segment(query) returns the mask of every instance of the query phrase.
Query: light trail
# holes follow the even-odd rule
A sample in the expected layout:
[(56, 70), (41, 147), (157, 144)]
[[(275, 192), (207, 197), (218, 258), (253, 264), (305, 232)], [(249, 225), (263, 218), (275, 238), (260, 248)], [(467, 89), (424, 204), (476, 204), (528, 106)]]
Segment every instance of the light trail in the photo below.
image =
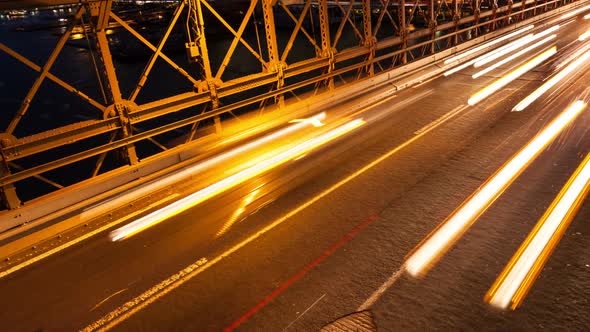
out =
[[(476, 58), (454, 67), (444, 72), (443, 74), (445, 77), (449, 76), (470, 66), (475, 64), (475, 63), (495, 54), (496, 52), (500, 52), (506, 48), (511, 46), (513, 42), (510, 43), (498, 49), (486, 54), (480, 56)], [(534, 36), (532, 35), (534, 34), (530, 34), (522, 38), (530, 37)], [(446, 60), (445, 63), (446, 65)]]
[(130, 191), (104, 201), (101, 201), (85, 209), (81, 214), (81, 218), (89, 219), (98, 216), (106, 211), (113, 209), (127, 202), (137, 199), (167, 186), (170, 186), (189, 177), (193, 174), (197, 174), (202, 171), (226, 161), (238, 155), (261, 146), (265, 144), (294, 133), (312, 125), (316, 121), (320, 121), (326, 118), (326, 113), (322, 112), (311, 117), (306, 121), (302, 121), (242, 145), (236, 148), (180, 170), (163, 178), (151, 181), (141, 186)]
[(578, 37), (578, 41), (585, 41), (589, 36), (590, 38), (590, 30), (587, 30), (587, 31), (583, 33), (583, 34)]
[(321, 119), (313, 118), (306, 118), (304, 119), (295, 119), (288, 122), (291, 123), (298, 123), (303, 122), (308, 123), (314, 126), (315, 127), (319, 127), (324, 126), (324, 123), (321, 122)]
[(446, 71), (442, 74), (446, 77), (451, 75), (468, 67), (472, 65), (476, 62), (477, 59), (473, 59), (473, 60), (468, 61), (447, 71)]
[(475, 221), (541, 152), (553, 140), (579, 115), (586, 106), (585, 102), (577, 101), (571, 105), (544, 128), (528, 143), (483, 184), (474, 194), (465, 201), (414, 250), (406, 261), (405, 267), (409, 274), (416, 277), (424, 275), (432, 267)]
[(477, 73), (473, 74), (472, 77), (474, 79), (478, 78), (487, 73), (505, 64), (518, 58), (534, 49), (539, 47), (556, 38), (557, 35), (554, 34), (520, 51), (515, 53), (510, 56), (505, 58), (482, 70)]
[(479, 46), (467, 51), (452, 57), (444, 61), (444, 64), (448, 64), (461, 59), (479, 51), (494, 45), (507, 39), (511, 38), (534, 28), (534, 25), (529, 25), (529, 26), (492, 40), (490, 42), (484, 43)]
[(578, 59), (583, 53), (589, 50), (590, 50), (590, 43), (586, 43), (576, 49), (572, 52), (568, 52), (569, 55), (563, 57), (566, 58), (560, 61), (555, 65), (556, 71), (561, 69), (569, 64), (574, 60)]
[(484, 55), (482, 59), (475, 62), (473, 67), (477, 68), (485, 65), (494, 60), (510, 53), (526, 45), (544, 37), (558, 30), (561, 26), (557, 25), (537, 34), (530, 34), (524, 37), (518, 39), (486, 55)]
[(482, 100), (488, 97), (503, 87), (519, 77), (545, 61), (552, 56), (557, 53), (557, 48), (554, 46), (539, 55), (524, 64), (481, 90), (469, 98), (468, 104), (472, 106), (476, 104)]
[[(210, 260), (203, 258), (190, 265), (134, 298), (110, 312), (80, 331), (108, 330), (116, 326), (189, 281), (259, 238), (300, 213), (345, 185), (379, 165), (384, 161), (397, 154), (445, 124), (454, 117), (450, 117), (432, 126), (427, 125), (426, 130), (416, 135), (359, 169), (280, 217), (261, 229)], [(17, 266), (8, 272), (0, 272), (0, 278), (22, 268)]]
[(573, 174), (510, 261), (488, 292), (484, 300), (493, 306), (505, 309), (509, 307), (513, 310), (520, 305), (567, 228), (587, 195), (590, 188), (590, 155), (589, 153)]
[(522, 111), (546, 92), (562, 80), (570, 75), (573, 71), (579, 67), (589, 59), (590, 59), (590, 50), (587, 49), (590, 48), (590, 45), (587, 45), (585, 50), (587, 50), (584, 54), (574, 61), (569, 64), (562, 70), (551, 78), (516, 105), (514, 107), (511, 111)]
[[(584, 11), (589, 10), (590, 10), (590, 5), (588, 5), (583, 7), (572, 11), (568, 13), (564, 14), (560, 17), (561, 20), (566, 19), (574, 16)], [(587, 19), (587, 17), (590, 17), (590, 15), (586, 15), (585, 17), (584, 15), (584, 19)]]
[(183, 198), (167, 206), (152, 212), (147, 215), (140, 218), (131, 223), (111, 232), (109, 236), (112, 241), (118, 241), (132, 236), (169, 218), (195, 206), (202, 202), (261, 174), (317, 147), (326, 143), (359, 127), (365, 123), (362, 119), (357, 119), (340, 126), (325, 133), (269, 158), (213, 184)]
[(224, 224), (220, 230), (216, 233), (215, 237), (217, 238), (221, 236), (227, 232), (244, 212), (246, 211), (246, 207), (253, 201), (256, 196), (260, 191), (260, 189), (256, 189), (249, 194), (245, 197), (240, 205), (233, 213), (230, 217)]
[(534, 34), (531, 33), (509, 43), (488, 53), (482, 55), (475, 59), (473, 65), (476, 68), (480, 67), (492, 61), (513, 51), (521, 47), (534, 37)]
[[(3, 271), (0, 271), (0, 279), (1, 279), (24, 268), (49, 257), (83, 241), (108, 230), (116, 226), (134, 218), (162, 204), (172, 202), (177, 194), (175, 194), (132, 213), (121, 219), (117, 219), (81, 236), (66, 242), (48, 251), (17, 264)], [(307, 205), (301, 206), (283, 219), (275, 223), (270, 227), (266, 228), (264, 232), (258, 234), (258, 236), (287, 220), (291, 216), (298, 213), (346, 183), (387, 158), (413, 143), (432, 130), (437, 129), (434, 127), (425, 132), (415, 136), (398, 147), (385, 156), (375, 161), (352, 176), (340, 182), (312, 200), (307, 202)], [(429, 90), (407, 99), (406, 102), (396, 103), (391, 109), (391, 111), (396, 111), (400, 109), (405, 105), (418, 100), (432, 93), (434, 90)], [(370, 105), (364, 106), (361, 111), (355, 111), (354, 118), (363, 112), (388, 102), (397, 96), (393, 95), (380, 100), (380, 101)], [(320, 113), (315, 116), (325, 117), (325, 113)], [(248, 241), (239, 244), (239, 247), (246, 245)], [(304, 153), (293, 160), (304, 156)], [(257, 237), (253, 237), (249, 241), (252, 241)], [(233, 249), (237, 250), (238, 246)]]

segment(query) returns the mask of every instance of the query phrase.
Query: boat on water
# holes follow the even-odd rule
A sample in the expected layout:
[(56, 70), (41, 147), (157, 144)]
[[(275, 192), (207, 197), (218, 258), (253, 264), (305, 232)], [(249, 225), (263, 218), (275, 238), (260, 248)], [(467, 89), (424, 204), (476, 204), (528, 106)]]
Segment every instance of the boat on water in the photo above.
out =
[(7, 16), (12, 18), (19, 17), (26, 17), (28, 14), (26, 10), (22, 9), (15, 9), (17, 10), (12, 10), (8, 11)]

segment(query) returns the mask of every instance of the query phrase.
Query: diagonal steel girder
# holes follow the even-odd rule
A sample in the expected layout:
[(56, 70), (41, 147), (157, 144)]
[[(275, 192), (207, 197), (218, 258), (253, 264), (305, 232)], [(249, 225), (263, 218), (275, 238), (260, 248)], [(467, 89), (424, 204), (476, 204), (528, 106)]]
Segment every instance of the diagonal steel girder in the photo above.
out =
[[(39, 139), (25, 139), (22, 143), (2, 148), (7, 160), (15, 160), (65, 144), (64, 139), (68, 143), (84, 139), (119, 129), (116, 119), (94, 121), (71, 128), (65, 128), (58, 133), (48, 133)], [(130, 113), (134, 123), (145, 121), (164, 115), (173, 113), (191, 107), (203, 104), (210, 101), (208, 93), (188, 92), (141, 105), (136, 110)], [(220, 98), (228, 96), (251, 89), (274, 83), (276, 79), (276, 75), (272, 73), (264, 73), (262, 74), (255, 74), (227, 82), (218, 91)], [(294, 64), (285, 70), (285, 77), (294, 77), (303, 73), (328, 66), (328, 60), (323, 58), (315, 58)], [(341, 62), (367, 55), (369, 51), (365, 47), (359, 46), (338, 52), (335, 56), (335, 62)], [(376, 45), (377, 50), (385, 49), (397, 45), (402, 41), (399, 37), (391, 37), (380, 41)], [(419, 31), (410, 35), (413, 39), (429, 35), (431, 31)], [(438, 26), (438, 30), (443, 30), (453, 27), (455, 23), (452, 22)], [(481, 13), (480, 18), (491, 16), (491, 12)], [(498, 13), (508, 10), (507, 6), (498, 9)], [(463, 23), (469, 22), (469, 17), (463, 17)], [(515, 3), (512, 9), (518, 8), (520, 3)]]
[[(120, 129), (120, 121), (116, 118), (84, 122), (20, 139), (2, 148), (2, 152), (7, 161), (12, 161), (91, 137), (115, 131)], [(278, 90), (221, 108), (211, 112), (196, 116), (104, 145), (97, 147), (91, 151), (60, 159), (53, 162), (3, 177), (0, 181), (0, 185), (12, 183), (17, 181), (88, 157), (97, 153), (108, 151), (172, 130), (184, 125), (219, 115), (230, 110), (238, 108), (251, 103), (255, 100), (260, 100), (301, 87), (303, 83), (299, 83), (284, 87)], [(135, 124), (192, 107), (210, 102), (210, 95), (206, 92), (187, 92), (152, 102), (140, 105), (129, 113), (129, 117)], [(219, 98), (229, 96), (259, 87), (277, 83), (277, 74), (264, 72), (225, 82), (218, 90)], [(284, 72), (284, 78), (295, 77), (304, 73), (318, 69), (324, 69), (331, 65), (331, 59), (324, 57), (317, 57), (291, 64)], [(334, 55), (333, 62), (338, 63), (369, 55), (370, 50), (363, 45), (342, 50)], [(523, 3), (514, 3), (511, 8), (504, 6), (492, 11), (483, 12), (477, 17), (480, 19), (507, 12), (511, 9), (513, 15), (521, 14), (518, 10)], [(375, 50), (382, 50), (399, 45), (402, 41), (398, 35), (377, 41), (375, 45)], [(475, 16), (462, 17), (458, 22), (449, 22), (436, 27), (437, 32), (475, 21)], [(413, 39), (428, 36), (433, 32), (429, 28), (409, 34), (407, 38)], [(314, 82), (343, 74), (343, 70), (335, 70), (307, 82)], [(395, 51), (372, 60), (376, 61), (398, 53)], [(363, 59), (355, 66), (349, 66), (357, 69), (367, 64)], [(531, 11), (537, 7), (531, 7), (526, 10)], [(561, 3), (555, 0), (548, 3)], [(465, 30), (460, 30), (455, 33), (460, 33)], [(491, 23), (487, 21), (481, 25)]]

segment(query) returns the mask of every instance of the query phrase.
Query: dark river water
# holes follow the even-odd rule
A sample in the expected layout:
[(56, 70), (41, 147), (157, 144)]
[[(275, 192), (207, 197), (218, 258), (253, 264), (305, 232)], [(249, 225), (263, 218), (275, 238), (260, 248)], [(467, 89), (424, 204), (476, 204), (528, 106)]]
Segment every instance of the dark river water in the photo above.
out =
[[(65, 9), (30, 11), (25, 15), (1, 15), (0, 20), (0, 41), (42, 67), (67, 25), (67, 17), (74, 13), (74, 9)], [(103, 118), (101, 112), (46, 78), (30, 107), (13, 134), (19, 138), (80, 121)], [(51, 69), (51, 73), (100, 102), (105, 104), (93, 62), (96, 53), (80, 32), (68, 41)], [(150, 51), (129, 33), (115, 28), (109, 36), (118, 80), (124, 99), (130, 95), (137, 83), (150, 57)], [(0, 107), (4, 113), (0, 120), (0, 127), (6, 128), (38, 74), (3, 51), (0, 55)], [(139, 104), (193, 90), (192, 83), (159, 58), (136, 101)], [(166, 55), (195, 78), (199, 78), (198, 66), (188, 62), (184, 46), (185, 39), (183, 14), (164, 49)], [(210, 59), (214, 72), (218, 69), (234, 37), (219, 24), (212, 23), (206, 29)], [(243, 46), (239, 44), (222, 77), (224, 81), (261, 71), (261, 63)], [(61, 170), (49, 172), (46, 176), (63, 184), (72, 184), (90, 175), (96, 159), (81, 162)], [(84, 142), (76, 147), (59, 148), (50, 153), (18, 161), (20, 167), (29, 167), (53, 159), (58, 155), (102, 143), (109, 138), (105, 136)], [(263, 24), (250, 21), (243, 38), (266, 59), (266, 49)], [(287, 60), (290, 63), (315, 56), (314, 46), (304, 37), (299, 35)], [(38, 180), (25, 180), (17, 186), (20, 195), (26, 200), (53, 189)], [(139, 31), (155, 45), (163, 33), (171, 11), (161, 12), (164, 17), (156, 24), (147, 25)], [(182, 114), (172, 115), (159, 122), (138, 125), (140, 130), (145, 130), (203, 110), (195, 108)], [(345, 47), (358, 44), (352, 29), (345, 29), (339, 44)], [(140, 158), (148, 156), (158, 151), (151, 143), (140, 142), (137, 147)], [(292, 30), (292, 26), (278, 28), (279, 47), (283, 50)], [(188, 127), (158, 137), (160, 141), (165, 143), (187, 134)], [(120, 165), (118, 159), (108, 155), (102, 170), (111, 169)], [(315, 38), (319, 41), (319, 32), (312, 27), (308, 27)], [(222, 99), (222, 104), (230, 103), (242, 97)], [(250, 93), (266, 92), (268, 87)], [(236, 22), (231, 22), (237, 28)]]
[[(0, 42), (26, 57), (38, 65), (43, 66), (65, 28), (69, 16), (73, 15), (74, 9), (63, 8), (54, 10), (30, 11), (25, 15), (1, 15), (0, 20)], [(82, 121), (103, 118), (101, 112), (78, 97), (68, 92), (46, 78), (24, 117), (16, 128), (14, 135), (19, 138)], [(50, 72), (99, 102), (105, 104), (94, 63), (96, 54), (82, 33), (74, 33), (61, 52)], [(118, 80), (124, 98), (128, 98), (135, 87), (149, 59), (150, 51), (129, 33), (120, 29), (113, 29), (109, 35)], [(6, 128), (19, 107), (38, 74), (6, 53), (0, 52), (0, 107), (4, 114), (0, 119), (0, 127)], [(159, 58), (135, 102), (141, 104), (177, 94), (194, 90), (192, 83)], [(219, 69), (234, 36), (211, 17), (206, 17), (206, 35), (211, 63), (214, 73)], [(137, 16), (133, 7), (118, 9), (119, 15), (137, 20), (158, 17), (158, 21), (136, 28), (155, 45), (163, 33), (172, 11), (155, 8), (145, 11), (145, 15)], [(185, 18), (183, 14), (164, 49), (165, 54), (194, 77), (199, 78), (198, 65), (188, 63), (184, 46), (185, 40)], [(239, 43), (222, 77), (224, 81), (260, 72), (262, 64), (243, 46)], [(18, 167), (28, 168), (89, 147), (106, 143), (109, 139), (108, 134), (17, 161)], [(63, 185), (72, 184), (89, 177), (96, 163), (96, 158), (91, 158), (43, 175)], [(244, 38), (251, 47), (267, 59), (264, 29), (260, 15), (255, 14), (246, 27)], [(303, 34), (299, 33), (285, 62), (291, 63), (315, 57), (315, 48)], [(56, 189), (36, 179), (28, 179), (16, 184), (19, 194), (25, 201)], [(293, 22), (278, 8), (276, 16), (279, 53), (284, 50), (293, 30)], [(137, 130), (146, 130), (201, 112), (202, 108), (195, 108), (137, 125)], [(351, 25), (345, 25), (336, 48), (340, 50), (360, 44), (360, 39)], [(140, 142), (135, 145), (140, 159), (154, 154), (160, 150), (150, 142)], [(164, 144), (185, 136), (190, 128), (183, 128), (156, 137)], [(267, 91), (271, 87), (263, 87), (238, 96), (221, 99), (222, 106)], [(121, 160), (113, 153), (109, 153), (100, 172), (122, 166)], [(319, 26), (307, 23), (303, 25), (317, 45), (321, 45)], [(391, 24), (384, 21), (376, 37), (392, 36), (394, 32)], [(362, 34), (362, 18), (355, 14), (352, 20)], [(332, 41), (338, 29), (338, 19), (331, 23)], [(321, 72), (311, 72), (299, 76), (297, 79), (311, 78)], [(240, 22), (235, 20), (230, 22), (236, 30)], [(317, 21), (317, 13), (310, 16), (309, 20)], [(387, 67), (392, 61), (384, 61), (383, 66)], [(203, 122), (203, 126), (210, 126), (212, 122)]]

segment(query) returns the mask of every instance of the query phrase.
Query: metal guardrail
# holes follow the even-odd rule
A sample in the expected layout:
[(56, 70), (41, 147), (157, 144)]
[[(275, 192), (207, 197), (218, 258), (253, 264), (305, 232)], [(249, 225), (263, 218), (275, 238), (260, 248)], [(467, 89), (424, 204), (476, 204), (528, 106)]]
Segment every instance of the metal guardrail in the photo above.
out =
[[(336, 2), (304, 0), (303, 5), (288, 6), (280, 1), (266, 0), (251, 0), (242, 9), (244, 17), (231, 21), (212, 3), (201, 0), (184, 0), (178, 2), (162, 37), (157, 44), (146, 39), (132, 22), (116, 11), (111, 0), (76, 1), (75, 12), (46, 63), (41, 67), (0, 41), (0, 49), (40, 74), (6, 129), (0, 136), (0, 186), (5, 207), (13, 210), (21, 205), (16, 191), (21, 181), (33, 178), (56, 184), (45, 177), (47, 172), (95, 158), (95, 166), (86, 173), (98, 176), (107, 153), (119, 152), (121, 165), (135, 165), (151, 155), (138, 153), (146, 143), (166, 148), (156, 140), (161, 136), (185, 127), (186, 143), (195, 138), (199, 124), (206, 120), (213, 121), (216, 130), (222, 130), (222, 117), (236, 111), (272, 106), (280, 112), (286, 95), (313, 90), (317, 93), (333, 90), (335, 85), (351, 84), (342, 77), (357, 79), (367, 78), (431, 55), (483, 34), (523, 21), (565, 5), (572, 6), (585, 2), (563, 0), (506, 2), (504, 6), (479, 0), (467, 1), (460, 0), (444, 1), (367, 0)], [(82, 122), (66, 121), (54, 129), (22, 137), (18, 137), (19, 127), (30, 133), (35, 124), (26, 122), (26, 114), (42, 83), (47, 78), (100, 111), (96, 119)], [(54, 62), (74, 31), (82, 31), (96, 54), (97, 78), (104, 89), (105, 101), (101, 102), (59, 78), (59, 74), (51, 72)], [(128, 98), (123, 98), (107, 34), (114, 29), (126, 30), (153, 52), (137, 84)], [(138, 104), (138, 97), (159, 58), (183, 76), (192, 88), (185, 92)], [(190, 64), (178, 65), (162, 52), (170, 36), (180, 24), (181, 17), (186, 19), (187, 50)], [(210, 52), (215, 36), (207, 32), (212, 25), (225, 30), (233, 38), (219, 65), (211, 65)], [(226, 74), (231, 67), (239, 45), (252, 57), (253, 67), (260, 66), (260, 72), (233, 78)], [(290, 61), (297, 40), (304, 40), (313, 51), (303, 59)], [(289, 22), (291, 32), (287, 41), (281, 40), (276, 18), (280, 14), (282, 25)], [(258, 51), (245, 38), (247, 28), (255, 29), (258, 40)], [(61, 152), (49, 159), (39, 157), (66, 145), (69, 152)], [(135, 128), (139, 124), (146, 128), (141, 133)], [(27, 167), (18, 167), (20, 160), (26, 161)], [(91, 139), (108, 143), (86, 143)], [(341, 36), (349, 34), (347, 43)]]

